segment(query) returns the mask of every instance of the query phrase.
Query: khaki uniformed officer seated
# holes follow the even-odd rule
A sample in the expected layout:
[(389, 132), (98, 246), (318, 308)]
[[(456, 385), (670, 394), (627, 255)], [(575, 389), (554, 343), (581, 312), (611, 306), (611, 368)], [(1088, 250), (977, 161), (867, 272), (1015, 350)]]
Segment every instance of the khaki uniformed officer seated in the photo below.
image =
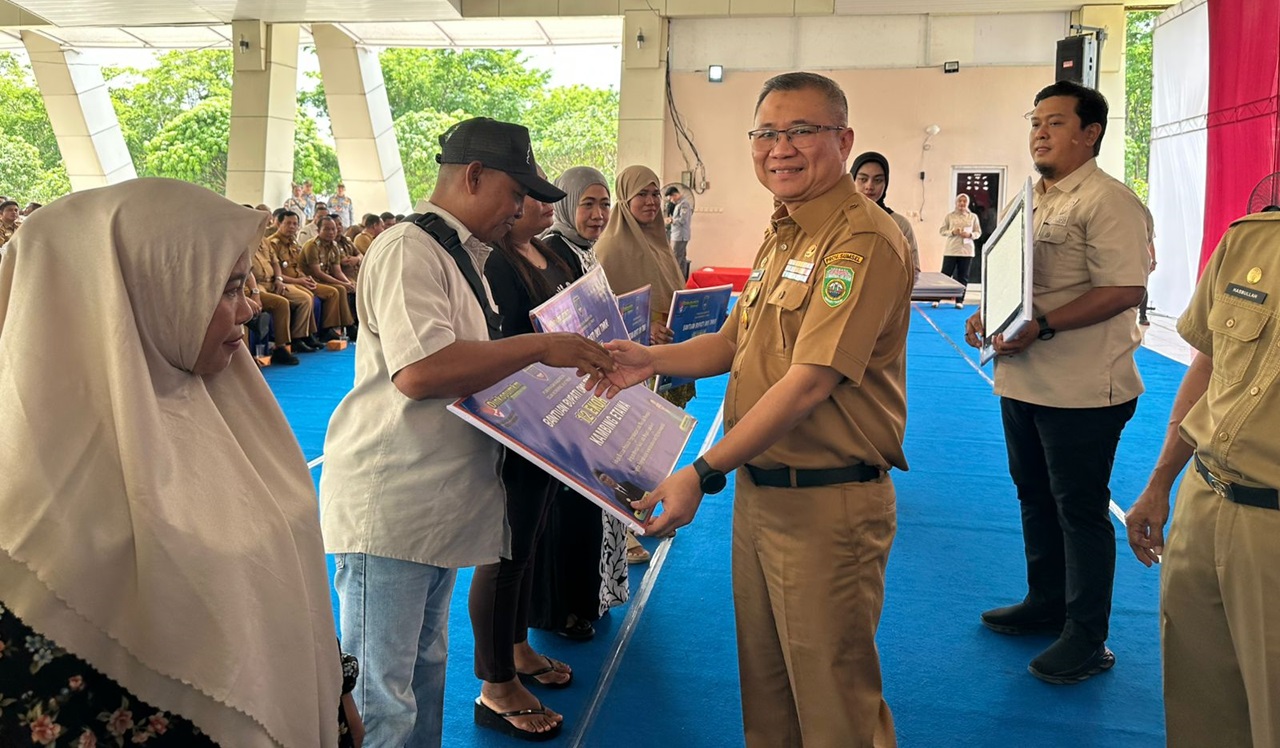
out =
[[(1280, 347), (1280, 213), (1251, 215), (1232, 224), (1199, 281), (1190, 305), (1178, 322), (1178, 333), (1197, 351), (1176, 397), (1161, 455), (1146, 487), (1127, 515), (1128, 540), (1135, 554), (1146, 566), (1161, 561), (1161, 627), (1167, 743), (1170, 748), (1280, 746), (1280, 649), (1275, 642), (1280, 626), (1280, 392)], [(1189, 460), (1195, 463), (1182, 478), (1167, 545), (1163, 536), (1172, 484)]]
[(665, 506), (649, 531), (659, 535), (691, 521), (705, 493), (723, 489), (725, 472), (737, 470), (733, 531), (733, 582), (746, 743), (752, 747), (839, 746), (852, 748), (895, 745), (892, 717), (883, 696), (874, 638), (883, 601), (885, 566), (896, 528), (895, 491), (887, 471), (907, 468), (901, 445), (905, 426), (905, 348), (914, 271), (904, 235), (884, 210), (857, 192), (845, 165), (854, 142), (845, 95), (832, 80), (812, 73), (789, 73), (770, 79), (763, 88), (748, 141), (758, 179), (779, 202), (735, 314), (720, 332), (679, 344), (647, 348), (627, 342), (608, 343), (619, 366), (609, 389), (636, 384), (657, 373), (696, 378), (732, 371), (725, 400), (725, 437), (689, 467), (676, 472), (636, 507)]

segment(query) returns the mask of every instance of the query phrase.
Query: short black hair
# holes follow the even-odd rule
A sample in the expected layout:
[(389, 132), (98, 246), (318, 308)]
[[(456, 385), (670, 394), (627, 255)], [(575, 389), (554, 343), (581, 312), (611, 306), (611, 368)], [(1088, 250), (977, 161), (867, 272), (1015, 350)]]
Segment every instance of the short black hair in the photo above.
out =
[(1103, 138), (1106, 131), (1109, 112), (1109, 106), (1105, 96), (1095, 89), (1071, 81), (1063, 80), (1048, 86), (1038, 91), (1033, 103), (1038, 106), (1045, 99), (1059, 96), (1076, 98), (1075, 114), (1080, 118), (1082, 129), (1094, 124), (1100, 125), (1100, 134), (1094, 145), (1094, 156), (1099, 155)]
[(315, 210), (318, 211), (322, 209), (327, 212), (328, 208), (327, 204), (322, 202), (318, 202), (315, 206)]
[(674, 186), (670, 186), (664, 191), (664, 196), (669, 197), (673, 195), (680, 194), (680, 189)]
[(383, 212), (379, 217), (384, 221), (391, 220), (395, 220), (396, 217), (395, 214), (388, 211), (389, 212)]
[(278, 224), (282, 222), (289, 217), (298, 218), (298, 214), (292, 210), (281, 209), (278, 216), (277, 221)]
[(847, 99), (843, 91), (835, 81), (823, 75), (807, 72), (792, 72), (778, 75), (766, 81), (761, 90), (754, 111), (757, 112), (767, 96), (776, 91), (817, 90), (826, 97), (829, 108), (839, 121), (832, 124), (844, 126), (848, 124), (848, 108)]
[(370, 213), (363, 216), (362, 223), (365, 228), (371, 228), (381, 222), (381, 218), (378, 214)]
[(280, 222), (283, 213), (288, 212), (284, 207), (275, 209), (272, 213), (274, 219), (277, 224)]
[(406, 215), (402, 214), (396, 214), (395, 218), (396, 218), (397, 223), (404, 221)]
[(4, 210), (11, 206), (15, 207), (19, 207), (17, 202), (13, 200), (6, 200), (0, 204), (0, 211)]

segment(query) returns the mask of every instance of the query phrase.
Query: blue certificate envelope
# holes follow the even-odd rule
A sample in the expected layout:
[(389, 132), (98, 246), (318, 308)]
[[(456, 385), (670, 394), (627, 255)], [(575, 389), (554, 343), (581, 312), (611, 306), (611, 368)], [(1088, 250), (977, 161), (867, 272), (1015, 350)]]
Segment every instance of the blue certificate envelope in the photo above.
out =
[(647, 285), (643, 287), (617, 297), (617, 302), (621, 312), (630, 340), (643, 345), (648, 345), (650, 333), (651, 286)]
[[(643, 497), (671, 474), (698, 421), (644, 387), (631, 387), (610, 400), (587, 393), (575, 371), (532, 364), (496, 384), (450, 405), (448, 410), (527, 459), (640, 534), (650, 512), (634, 512), (628, 503)], [(530, 313), (536, 327), (548, 332), (576, 332), (601, 343), (628, 337), (618, 304), (601, 269), (597, 268)]]
[(575, 371), (534, 364), (489, 388), (449, 405), (449, 410), (529, 460), (639, 533), (650, 512), (634, 512), (628, 502), (640, 499), (670, 475), (693, 432), (697, 420), (644, 387), (631, 387), (610, 400), (587, 393)]
[[(718, 332), (726, 320), (733, 290), (732, 284), (694, 289), (682, 289), (675, 292), (668, 318), (668, 326), (673, 332), (673, 343), (681, 343), (703, 334)], [(695, 380), (686, 378), (676, 378), (663, 376), (658, 378), (657, 391), (662, 393)]]
[(620, 339), (629, 339), (628, 331), (617, 301), (610, 288), (603, 270), (599, 265), (541, 305), (531, 310), (530, 317), (536, 329), (542, 332), (568, 332), (580, 334), (596, 342), (603, 343)]

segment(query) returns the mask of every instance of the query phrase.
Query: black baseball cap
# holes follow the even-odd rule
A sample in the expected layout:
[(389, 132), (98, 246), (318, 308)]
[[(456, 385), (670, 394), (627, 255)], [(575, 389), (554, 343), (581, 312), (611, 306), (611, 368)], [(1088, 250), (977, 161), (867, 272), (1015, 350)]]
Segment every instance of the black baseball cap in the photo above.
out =
[(441, 164), (466, 164), (479, 161), (485, 167), (505, 172), (527, 189), (530, 196), (544, 203), (558, 202), (566, 197), (566, 193), (538, 175), (528, 129), (524, 126), (481, 117), (465, 120), (450, 127), (439, 139), (442, 151), (435, 159)]

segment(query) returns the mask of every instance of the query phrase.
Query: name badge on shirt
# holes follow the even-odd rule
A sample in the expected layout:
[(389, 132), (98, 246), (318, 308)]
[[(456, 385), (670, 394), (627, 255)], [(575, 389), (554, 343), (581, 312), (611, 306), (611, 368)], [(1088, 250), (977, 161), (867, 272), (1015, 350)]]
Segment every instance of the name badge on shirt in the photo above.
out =
[(814, 263), (793, 259), (788, 261), (781, 277), (803, 283), (808, 282), (814, 267)]
[(1269, 293), (1260, 291), (1233, 283), (1229, 283), (1226, 289), (1226, 294), (1253, 303), (1260, 304), (1264, 304)]
[(764, 274), (764, 268), (757, 268), (752, 271), (749, 277), (748, 282), (758, 282), (763, 278)]

